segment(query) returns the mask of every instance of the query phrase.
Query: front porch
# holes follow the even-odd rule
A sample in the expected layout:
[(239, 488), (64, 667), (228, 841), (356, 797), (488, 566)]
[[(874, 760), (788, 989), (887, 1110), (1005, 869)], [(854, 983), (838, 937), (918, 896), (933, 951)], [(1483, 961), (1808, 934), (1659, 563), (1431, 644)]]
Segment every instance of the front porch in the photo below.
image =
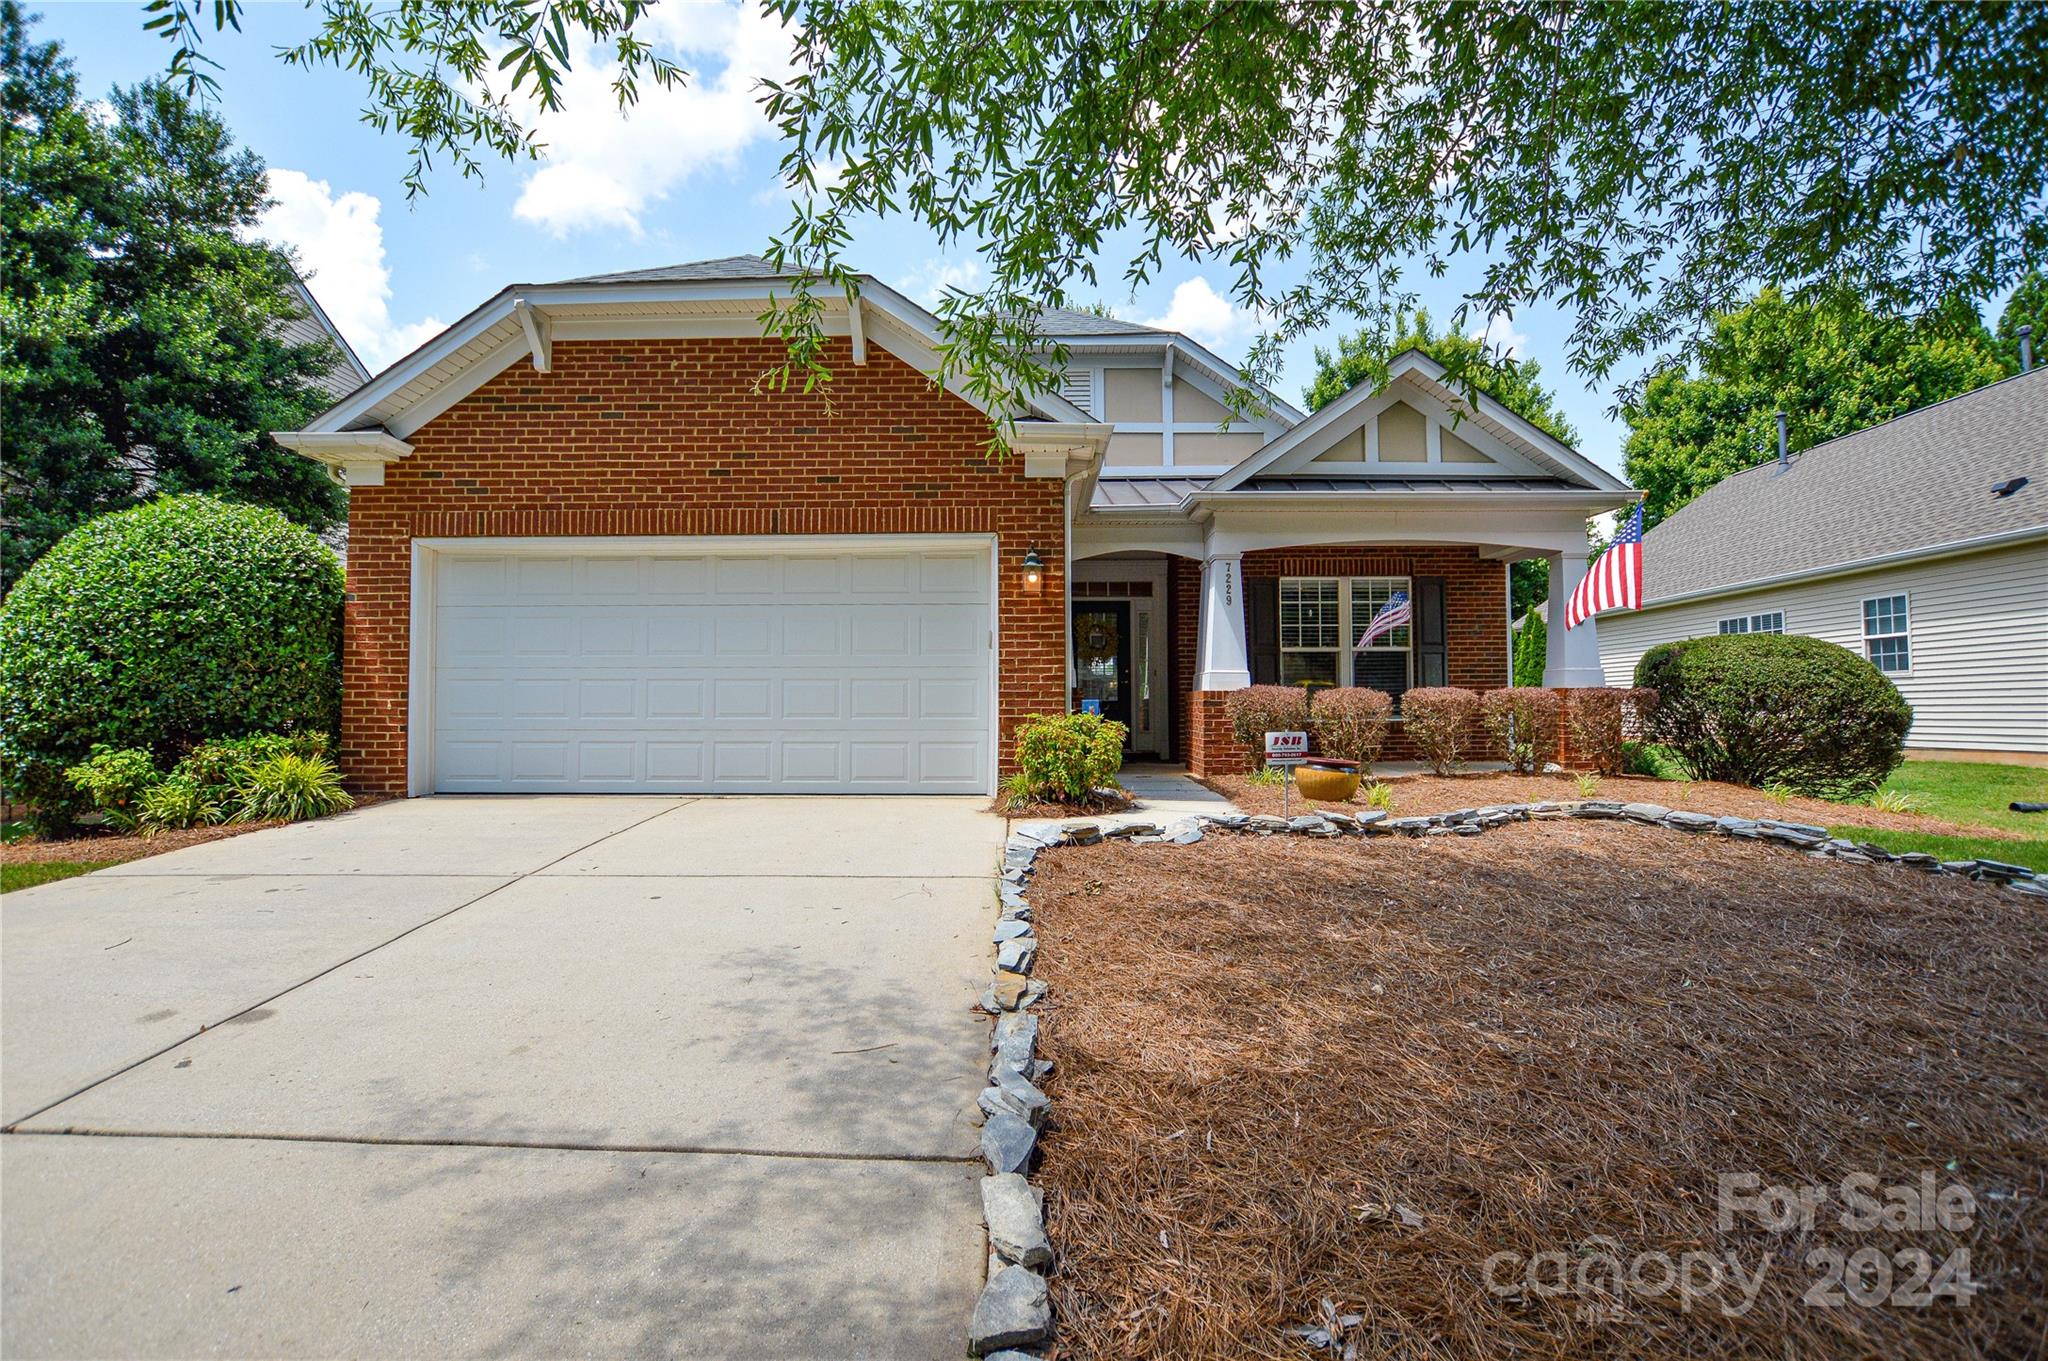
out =
[[(1511, 683), (1509, 564), (1538, 556), (1551, 564), (1546, 688), (1603, 686), (1595, 624), (1564, 628), (1563, 610), (1588, 568), (1587, 522), (1636, 500), (1633, 490), (1540, 428), (1483, 394), (1472, 402), (1433, 359), (1410, 350), (1392, 360), (1385, 384), (1357, 386), (1226, 469), (1184, 468), (1176, 457), (1153, 469), (1123, 468), (1074, 482), (1069, 504), (1070, 686), (1076, 700), (1130, 725), (1132, 754), (1185, 761), (1197, 774), (1242, 770), (1246, 756), (1231, 739), (1225, 698), (1248, 685), (1313, 683), (1376, 688), (1395, 698), (1422, 687), (1498, 688)], [(1414, 757), (1397, 718), (1387, 759)]]
[[(1071, 565), (1070, 658), (1075, 706), (1096, 708), (1130, 728), (1129, 759), (1179, 762), (1197, 776), (1243, 772), (1250, 758), (1233, 739), (1226, 705), (1229, 692), (1254, 684), (1322, 683), (1380, 689), (1397, 701), (1385, 758), (1408, 763), (1420, 755), (1402, 733), (1398, 704), (1406, 691), (1430, 685), (1489, 690), (1512, 683), (1508, 562), (1531, 551), (1477, 543), (1342, 544), (1303, 543), (1199, 558), (1165, 551), (1121, 550), (1081, 557)], [(1546, 686), (1601, 684), (1593, 623), (1566, 631), (1560, 613), (1553, 626)], [(1409, 617), (1358, 648), (1358, 638), (1405, 599)], [(1574, 564), (1564, 552), (1553, 555), (1553, 581), (1584, 572), (1583, 549)], [(1090, 546), (1077, 531), (1077, 548)]]

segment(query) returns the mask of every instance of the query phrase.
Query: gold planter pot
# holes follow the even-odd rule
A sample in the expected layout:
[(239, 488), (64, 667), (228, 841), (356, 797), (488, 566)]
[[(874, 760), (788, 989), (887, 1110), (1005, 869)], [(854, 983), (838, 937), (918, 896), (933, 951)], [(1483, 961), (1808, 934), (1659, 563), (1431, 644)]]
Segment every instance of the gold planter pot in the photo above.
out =
[(1361, 781), (1357, 772), (1322, 769), (1303, 766), (1295, 769), (1294, 776), (1297, 789), (1303, 797), (1320, 802), (1347, 802), (1355, 795)]

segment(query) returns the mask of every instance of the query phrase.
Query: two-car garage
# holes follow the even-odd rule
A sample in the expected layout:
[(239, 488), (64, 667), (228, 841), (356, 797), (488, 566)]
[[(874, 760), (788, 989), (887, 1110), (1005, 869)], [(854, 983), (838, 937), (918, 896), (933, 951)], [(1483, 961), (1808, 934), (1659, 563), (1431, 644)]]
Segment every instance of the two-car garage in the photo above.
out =
[(414, 540), (410, 714), (412, 792), (988, 793), (994, 784), (995, 640), (990, 539), (976, 535), (853, 538)]

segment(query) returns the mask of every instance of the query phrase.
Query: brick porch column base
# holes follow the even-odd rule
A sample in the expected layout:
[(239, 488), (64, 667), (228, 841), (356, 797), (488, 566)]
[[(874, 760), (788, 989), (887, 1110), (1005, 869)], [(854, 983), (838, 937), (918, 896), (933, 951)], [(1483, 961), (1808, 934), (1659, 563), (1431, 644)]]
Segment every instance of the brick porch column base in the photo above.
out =
[(1190, 695), (1187, 750), (1190, 773), (1201, 777), (1248, 773), (1252, 768), (1251, 753), (1236, 740), (1226, 705), (1228, 691), (1196, 691)]

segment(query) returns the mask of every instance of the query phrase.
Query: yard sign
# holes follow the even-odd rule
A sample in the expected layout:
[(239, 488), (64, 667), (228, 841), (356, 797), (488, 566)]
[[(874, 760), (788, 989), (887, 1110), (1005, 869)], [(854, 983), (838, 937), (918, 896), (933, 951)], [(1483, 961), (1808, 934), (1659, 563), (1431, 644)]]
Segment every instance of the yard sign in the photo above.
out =
[(1289, 810), (1288, 785), (1291, 781), (1285, 772), (1303, 763), (1307, 755), (1308, 735), (1305, 731), (1270, 731), (1265, 734), (1265, 754), (1268, 767), (1282, 769), (1282, 815), (1286, 816)]
[(1270, 766), (1289, 768), (1302, 764), (1306, 758), (1308, 746), (1308, 733), (1301, 731), (1281, 731), (1265, 733), (1265, 749), (1266, 763)]

